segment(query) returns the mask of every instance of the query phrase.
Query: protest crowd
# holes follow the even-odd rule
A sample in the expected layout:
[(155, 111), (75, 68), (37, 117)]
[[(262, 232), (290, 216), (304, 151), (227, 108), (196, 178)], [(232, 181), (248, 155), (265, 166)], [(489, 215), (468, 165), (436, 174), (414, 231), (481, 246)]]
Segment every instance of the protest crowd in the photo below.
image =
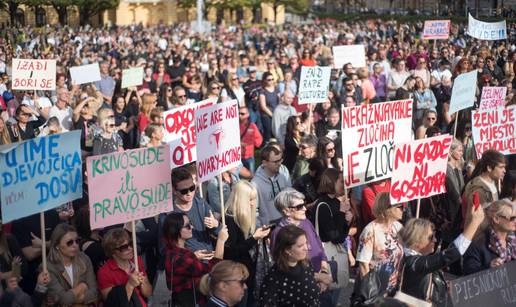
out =
[[(449, 284), (485, 270), (508, 269), (514, 282), (516, 251), (516, 95), (516, 26), (508, 23), (504, 39), (478, 39), (466, 33), (467, 24), (450, 24), (446, 38), (422, 39), (423, 22), (406, 24), (393, 21), (364, 21), (276, 27), (218, 26), (203, 34), (195, 33), (186, 25), (128, 26), (97, 29), (58, 27), (8, 29), (0, 39), (0, 194), (3, 224), (0, 234), (0, 306), (392, 306), (409, 306), (410, 299), (418, 301), (411, 306), (452, 306), (465, 297)], [(166, 302), (158, 302), (152, 293), (160, 277), (171, 292)], [(229, 142), (237, 143), (237, 150), (213, 153), (208, 149)], [(514, 290), (511, 295), (497, 295), (509, 305), (516, 302)], [(240, 128), (211, 130), (211, 125)], [(351, 296), (343, 294), (346, 287), (354, 287)], [(454, 100), (467, 105), (456, 108)]]

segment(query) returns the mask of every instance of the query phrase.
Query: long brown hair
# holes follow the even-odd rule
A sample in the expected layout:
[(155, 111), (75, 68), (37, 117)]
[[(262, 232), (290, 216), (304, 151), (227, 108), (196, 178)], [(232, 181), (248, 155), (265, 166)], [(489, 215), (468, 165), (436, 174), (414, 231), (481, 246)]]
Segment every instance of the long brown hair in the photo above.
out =
[[(291, 248), (294, 244), (295, 245), (299, 237), (307, 235), (304, 230), (294, 225), (290, 224), (281, 228), (276, 237), (273, 252), (272, 254), (274, 262), (278, 265), (279, 269), (283, 271), (287, 271), (289, 267), (288, 262), (289, 256), (288, 258), (287, 250)], [(305, 259), (300, 262), (304, 267), (308, 267), (308, 259)]]
[(4, 126), (3, 130), (0, 131), (0, 145), (10, 144), (11, 142), (7, 126), (5, 123), (4, 119), (0, 117), (0, 121), (2, 121)]

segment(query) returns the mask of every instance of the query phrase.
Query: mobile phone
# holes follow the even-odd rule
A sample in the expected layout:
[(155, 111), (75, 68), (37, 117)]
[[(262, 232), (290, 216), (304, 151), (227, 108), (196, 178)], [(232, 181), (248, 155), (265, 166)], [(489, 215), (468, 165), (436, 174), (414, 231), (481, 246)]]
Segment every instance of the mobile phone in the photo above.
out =
[(12, 276), (17, 278), (18, 279), (20, 278), (21, 274), (21, 264), (17, 262), (14, 262), (12, 265), (11, 272), (12, 270)]
[(272, 229), (276, 227), (277, 225), (277, 223), (273, 223), (275, 222), (271, 223), (262, 227), (265, 229)]
[(473, 195), (473, 205), (475, 210), (477, 210), (480, 204), (479, 196), (478, 192), (474, 192)]

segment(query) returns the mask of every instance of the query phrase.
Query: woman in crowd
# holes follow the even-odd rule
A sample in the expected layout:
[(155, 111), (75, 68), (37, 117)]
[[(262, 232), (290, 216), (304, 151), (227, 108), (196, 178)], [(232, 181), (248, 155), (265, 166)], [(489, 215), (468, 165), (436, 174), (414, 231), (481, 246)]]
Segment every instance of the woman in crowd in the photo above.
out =
[(437, 102), (435, 97), (433, 93), (430, 89), (426, 87), (423, 81), (420, 77), (416, 77), (416, 83), (414, 93), (414, 97), (416, 109), (414, 111), (414, 120), (416, 124), (419, 124), (426, 110), (436, 110)]
[(362, 91), (362, 96), (364, 100), (365, 103), (369, 103), (373, 102), (376, 97), (376, 92), (375, 88), (373, 84), (369, 78), (369, 71), (365, 68), (361, 68), (357, 70), (357, 75), (360, 81), (360, 87)]
[(222, 85), (219, 82), (215, 81), (211, 81), (208, 85), (207, 92), (205, 98), (206, 99), (213, 98), (217, 101), (219, 99), (221, 92)]
[(0, 145), (4, 145), (12, 143), (11, 142), (7, 128), (7, 127), (3, 118), (1, 116), (0, 119)]
[(318, 143), (317, 150), (317, 157), (323, 161), (324, 165), (329, 168), (333, 168), (338, 170), (342, 170), (342, 159), (337, 156), (335, 142), (329, 138), (325, 136), (325, 137), (320, 138)]
[(242, 87), (239, 82), (237, 74), (234, 72), (229, 72), (227, 76), (226, 85), (221, 92), (221, 101), (228, 101), (236, 98), (239, 107), (245, 106), (245, 93)]
[[(156, 82), (153, 78), (153, 71), (151, 67), (146, 67), (144, 71), (144, 76), (142, 85), (138, 87), (138, 91), (143, 93), (148, 92), (156, 92), (157, 89)], [(160, 92), (161, 94), (161, 89)]]
[[(21, 249), (15, 236), (16, 235), (7, 234), (4, 230), (4, 225), (0, 222), (0, 282), (3, 281), (7, 283), (9, 278), (15, 276), (13, 277), (19, 278), (24, 275), (28, 273), (28, 268)], [(3, 288), (3, 285), (0, 285), (0, 288)]]
[(201, 101), (203, 97), (203, 88), (202, 86), (203, 82), (201, 76), (199, 74), (192, 76), (191, 83), (192, 87), (187, 89), (186, 91), (188, 100), (190, 101), (197, 102)]
[(182, 84), (185, 89), (191, 89), (195, 86), (192, 83), (194, 76), (199, 76), (200, 78), (200, 75), (198, 71), (198, 68), (195, 62), (191, 62), (189, 65), (189, 68), (183, 76), (182, 79)]
[(185, 242), (192, 237), (192, 233), (193, 227), (187, 215), (183, 213), (173, 212), (168, 214), (164, 221), (162, 230), (164, 240), (166, 244), (165, 261), (165, 270), (167, 286), (172, 291), (174, 304), (187, 307), (196, 305), (197, 301), (201, 297), (197, 294), (200, 278), (205, 274), (209, 272), (215, 263), (222, 259), (224, 255), (224, 245), (228, 238), (228, 232), (225, 226), (219, 231), (214, 252), (203, 250), (193, 252), (185, 247)]
[(145, 134), (149, 139), (148, 143), (147, 143), (146, 147), (157, 147), (162, 145), (163, 144), (163, 133), (164, 135), (163, 127), (155, 124), (149, 124), (145, 130)]
[(283, 96), (286, 91), (290, 91), (293, 95), (297, 95), (297, 83), (295, 79), (293, 79), (293, 74), (292, 70), (289, 68), (285, 70), (284, 75), (284, 80), (278, 83), (278, 90), (280, 94), (280, 96)]
[(226, 221), (229, 237), (225, 245), (224, 252), (224, 259), (236, 261), (245, 265), (249, 274), (249, 278), (246, 284), (248, 289), (245, 300), (239, 306), (251, 306), (254, 299), (252, 295), (255, 284), (255, 273), (256, 263), (251, 255), (251, 253), (256, 246), (258, 240), (262, 240), (269, 235), (270, 229), (267, 225), (258, 228), (256, 227), (257, 193), (256, 189), (252, 184), (247, 181), (239, 181), (232, 190), (226, 205)]
[(415, 69), (411, 71), (411, 75), (417, 79), (417, 78), (421, 78), (425, 87), (426, 88), (430, 88), (431, 74), (429, 70), (428, 71), (427, 63), (424, 57), (420, 57), (417, 61), (417, 65)]
[(168, 83), (165, 83), (161, 85), (158, 98), (157, 103), (158, 106), (162, 106), (164, 110), (169, 110), (173, 108), (173, 90), (172, 86)]
[(277, 66), (276, 61), (274, 58), (271, 57), (267, 59), (267, 68), (266, 72), (269, 72), (272, 76), (274, 80), (274, 84), (276, 85), (280, 82), (284, 80), (284, 78), (282, 70)]
[(138, 257), (136, 265), (134, 258), (133, 244), (127, 231), (122, 228), (116, 228), (108, 231), (104, 236), (102, 244), (106, 255), (109, 259), (97, 272), (97, 279), (100, 292), (106, 306), (127, 306), (128, 302), (132, 306), (138, 306), (147, 307), (146, 301), (152, 294), (152, 286), (147, 278), (142, 259)]
[(156, 107), (156, 96), (152, 94), (144, 94), (142, 98), (142, 104), (140, 108), (140, 111), (138, 115), (138, 128), (140, 132), (140, 133), (144, 133), (145, 129), (151, 121), (150, 116), (151, 111)]
[(299, 154), (296, 159), (293, 170), (292, 169), (291, 176), (293, 182), (298, 178), (308, 173), (309, 171), (309, 160), (315, 158), (317, 143), (317, 139), (314, 135), (308, 134), (301, 139), (299, 147)]
[(212, 268), (211, 272), (203, 276), (200, 281), (200, 290), (205, 296), (209, 297), (206, 307), (229, 307), (236, 306), (243, 298), (247, 289), (246, 283), (249, 277), (249, 273), (247, 269), (243, 264), (229, 260), (225, 260), (218, 263)]
[[(275, 245), (272, 253), (274, 264), (266, 276), (261, 287), (260, 296), (261, 306), (319, 306), (319, 294), (329, 282), (331, 277), (325, 273), (315, 273), (310, 264), (308, 258), (308, 243), (305, 231), (294, 225), (285, 225), (278, 233), (275, 239)], [(318, 283), (322, 283), (321, 287)]]
[(486, 228), (478, 232), (473, 240), (473, 244), (468, 249), (464, 257), (463, 269), (465, 274), (471, 274), (483, 270), (503, 265), (505, 263), (516, 260), (516, 210), (510, 202), (504, 199), (493, 202), (487, 208), (488, 224)]
[(165, 64), (163, 61), (159, 61), (161, 62), (158, 62), (158, 68), (157, 72), (153, 73), (152, 79), (156, 84), (156, 86), (160, 88), (163, 83), (170, 83), (171, 81), (170, 75), (166, 72)]
[(115, 118), (113, 110), (109, 108), (103, 108), (99, 110), (97, 119), (98, 125), (101, 128), (94, 132), (93, 145), (93, 155), (98, 155), (115, 152), (123, 150), (123, 142), (119, 134), (115, 130)]
[(264, 141), (266, 144), (272, 136), (272, 118), (273, 112), (277, 105), (279, 104), (280, 100), (279, 92), (277, 90), (274, 83), (274, 77), (268, 72), (264, 72), (262, 80), (262, 89), (259, 96), (259, 106), (262, 124), (264, 132), (263, 135)]
[(459, 121), (457, 130), (456, 137), (463, 145), (463, 157), (467, 167), (469, 163), (477, 161), (473, 141), (471, 121)]
[(468, 248), (474, 235), (484, 218), (484, 212), (482, 207), (475, 208), (469, 207), (467, 219), (463, 232), (444, 250), (434, 253), (436, 239), (435, 241), (434, 225), (429, 221), (425, 219), (412, 219), (407, 222), (404, 228), (400, 230), (399, 237), (403, 243), (404, 247), (404, 263), (402, 268), (400, 268), (401, 275), (400, 286), (400, 291), (416, 298), (430, 302), (434, 306), (453, 306), (451, 298), (442, 270), (442, 269), (459, 260)]
[(402, 226), (400, 222), (403, 214), (403, 204), (391, 205), (389, 193), (384, 192), (377, 195), (373, 208), (373, 214), (376, 219), (369, 223), (363, 230), (360, 236), (356, 260), (359, 262), (359, 273), (361, 277), (365, 276), (372, 270), (380, 270), (389, 274), (389, 278), (386, 282), (387, 288), (382, 290), (387, 290), (387, 292), (391, 292), (396, 288), (398, 275), (403, 253), (402, 247), (398, 240), (398, 233)]
[(301, 130), (300, 132), (301, 119), (297, 116), (290, 116), (287, 121), (286, 125), (285, 144), (285, 151), (284, 149), (285, 157), (283, 163), (286, 166), (290, 173), (292, 172), (296, 159), (299, 154), (299, 149), (298, 145), (301, 141)]
[(415, 135), (416, 139), (420, 139), (425, 138), (426, 132), (428, 128), (434, 126), (436, 122), (437, 118), (437, 112), (434, 110), (428, 109), (427, 111), (426, 109), (422, 118), (422, 122), (420, 126), (416, 129), (416, 131)]
[(91, 261), (79, 248), (79, 240), (78, 235), (74, 227), (67, 224), (62, 223), (55, 228), (50, 239), (48, 259), (48, 271), (50, 274), (50, 282), (48, 285), (49, 294), (54, 298), (56, 303), (63, 306), (76, 305), (83, 305), (95, 304), (98, 298), (97, 285), (95, 275)]

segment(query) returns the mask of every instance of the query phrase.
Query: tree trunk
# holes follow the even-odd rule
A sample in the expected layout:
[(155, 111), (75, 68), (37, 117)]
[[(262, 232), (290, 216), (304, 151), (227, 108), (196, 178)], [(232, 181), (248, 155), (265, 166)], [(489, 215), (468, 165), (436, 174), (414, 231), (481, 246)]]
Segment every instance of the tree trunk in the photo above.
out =
[(59, 24), (63, 26), (67, 24), (67, 7), (55, 7), (56, 11), (58, 14), (58, 16)]
[(17, 3), (13, 1), (9, 1), (9, 3), (8, 4), (10, 17), (11, 27), (13, 27), (17, 26), (16, 23), (16, 12), (18, 7), (18, 3)]
[(236, 10), (236, 15), (237, 23), (240, 23), (244, 18), (244, 9), (241, 7)]

